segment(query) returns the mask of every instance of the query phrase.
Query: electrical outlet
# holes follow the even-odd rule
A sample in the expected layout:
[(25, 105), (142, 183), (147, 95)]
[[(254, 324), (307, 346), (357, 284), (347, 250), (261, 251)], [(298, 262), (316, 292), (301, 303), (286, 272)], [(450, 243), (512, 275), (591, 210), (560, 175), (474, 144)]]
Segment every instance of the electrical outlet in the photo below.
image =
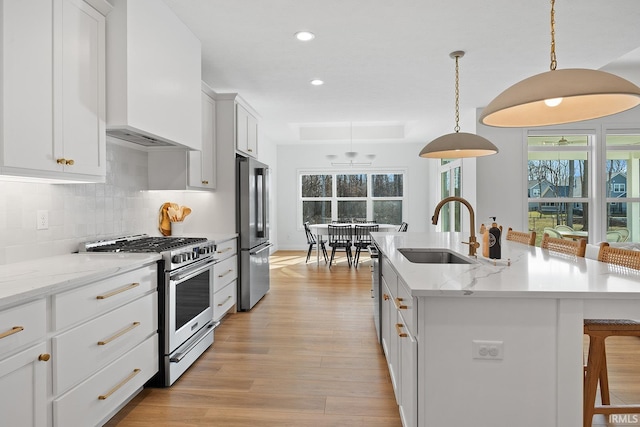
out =
[(473, 359), (483, 359), (502, 360), (503, 358), (504, 349), (503, 345), (504, 345), (503, 341), (490, 341), (472, 340), (472, 355)]
[(38, 210), (37, 213), (37, 230), (45, 230), (49, 228), (49, 214), (48, 210)]

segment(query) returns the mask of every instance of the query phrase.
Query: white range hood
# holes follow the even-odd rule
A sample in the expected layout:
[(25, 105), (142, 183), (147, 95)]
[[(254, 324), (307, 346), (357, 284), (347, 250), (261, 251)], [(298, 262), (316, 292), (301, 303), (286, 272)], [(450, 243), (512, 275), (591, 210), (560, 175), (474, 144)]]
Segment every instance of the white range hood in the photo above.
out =
[(107, 135), (147, 147), (174, 147), (185, 149), (200, 150), (202, 146), (201, 128), (201, 43), (162, 0), (111, 0), (114, 8), (107, 18), (107, 71), (106, 75)]

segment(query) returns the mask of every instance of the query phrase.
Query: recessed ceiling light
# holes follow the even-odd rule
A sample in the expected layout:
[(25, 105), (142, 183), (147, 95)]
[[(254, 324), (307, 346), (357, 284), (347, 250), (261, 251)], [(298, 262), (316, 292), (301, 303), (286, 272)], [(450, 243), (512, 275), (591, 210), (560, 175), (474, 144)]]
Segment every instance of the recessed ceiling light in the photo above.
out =
[(300, 31), (296, 33), (295, 32), (295, 36), (298, 40), (303, 41), (309, 41), (314, 39), (315, 37), (316, 36), (312, 33), (307, 31)]
[(323, 81), (319, 79), (313, 79), (315, 80), (311, 80), (310, 83), (315, 86), (319, 86), (324, 84), (324, 81)]

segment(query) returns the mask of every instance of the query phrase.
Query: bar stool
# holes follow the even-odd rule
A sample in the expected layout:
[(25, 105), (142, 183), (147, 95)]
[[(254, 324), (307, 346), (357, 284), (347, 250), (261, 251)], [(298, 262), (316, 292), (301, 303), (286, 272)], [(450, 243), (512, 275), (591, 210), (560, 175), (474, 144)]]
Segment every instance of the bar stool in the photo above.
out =
[(573, 255), (584, 258), (586, 250), (586, 239), (571, 240), (553, 237), (550, 237), (546, 231), (541, 242), (541, 248), (550, 250), (551, 251), (561, 253), (568, 255)]
[(509, 227), (506, 236), (506, 240), (514, 241), (520, 243), (527, 244), (531, 246), (535, 246), (536, 234), (535, 230), (529, 233), (524, 232), (516, 231)]
[[(589, 336), (589, 346), (587, 364), (585, 368), (583, 413), (583, 427), (591, 427), (594, 414), (633, 414), (640, 413), (640, 405), (611, 405), (609, 391), (606, 359), (605, 338), (612, 336), (633, 336), (640, 337), (640, 323), (633, 320), (621, 319), (584, 319), (584, 333)], [(621, 248), (613, 248), (606, 242), (602, 242), (597, 260), (604, 262), (640, 271), (640, 252)], [(598, 382), (600, 386), (602, 405), (598, 406), (595, 404)]]

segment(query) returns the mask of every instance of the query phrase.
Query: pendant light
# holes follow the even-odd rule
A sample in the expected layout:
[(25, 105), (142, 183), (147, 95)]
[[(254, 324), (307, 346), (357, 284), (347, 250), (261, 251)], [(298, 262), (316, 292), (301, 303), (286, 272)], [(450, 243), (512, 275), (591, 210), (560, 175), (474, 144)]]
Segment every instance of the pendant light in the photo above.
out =
[(587, 69), (572, 69), (556, 70), (557, 64), (555, 49), (555, 0), (551, 0), (551, 58), (550, 71), (530, 77), (508, 88), (494, 99), (481, 113), (480, 122), (488, 126), (505, 127), (528, 127), (561, 124), (593, 119), (610, 115), (630, 109), (640, 104), (640, 87), (620, 77), (603, 71)]
[(488, 140), (475, 134), (460, 132), (459, 119), (459, 58), (463, 57), (466, 52), (460, 51), (450, 53), (450, 57), (455, 59), (456, 68), (455, 81), (455, 118), (456, 124), (454, 128), (455, 132), (436, 138), (425, 146), (420, 153), (420, 157), (431, 158), (458, 158), (477, 157), (495, 154), (498, 152), (497, 147)]
[(333, 166), (351, 166), (349, 167), (358, 166), (370, 166), (375, 158), (376, 156), (373, 154), (367, 154), (366, 157), (371, 161), (365, 162), (355, 162), (354, 160), (359, 154), (353, 150), (353, 124), (354, 123), (350, 122), (350, 146), (349, 151), (345, 152), (344, 155), (349, 160), (346, 162), (339, 162), (333, 161), (339, 156), (332, 154), (326, 156), (331, 162)]

